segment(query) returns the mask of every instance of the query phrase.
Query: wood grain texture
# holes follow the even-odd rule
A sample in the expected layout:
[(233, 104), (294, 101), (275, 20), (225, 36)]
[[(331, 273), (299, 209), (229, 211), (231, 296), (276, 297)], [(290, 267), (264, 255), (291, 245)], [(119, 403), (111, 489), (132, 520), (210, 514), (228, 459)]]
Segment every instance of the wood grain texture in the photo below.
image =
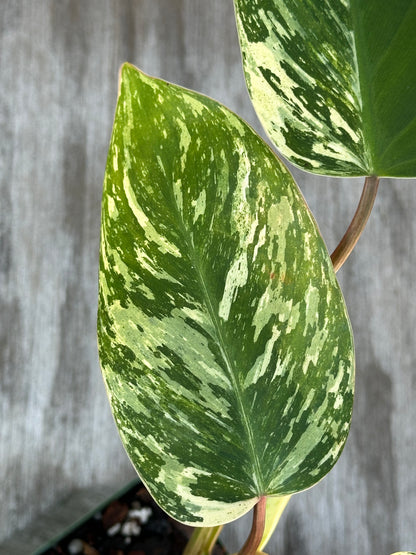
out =
[[(149, 73), (215, 97), (260, 129), (245, 90), (231, 0), (37, 0), (3, 0), (0, 5), (0, 124), (2, 133), (0, 167), (0, 465), (1, 476), (0, 539), (13, 534), (77, 488), (126, 481), (134, 474), (115, 431), (98, 366), (95, 334), (100, 204), (102, 182), (116, 99), (118, 66), (126, 59)], [(415, 549), (416, 461), (416, 343), (414, 339), (416, 311), (414, 271), (416, 267), (416, 182), (409, 180), (382, 180), (374, 212), (354, 254), (339, 273), (354, 329), (357, 355), (357, 390), (351, 435), (339, 463), (322, 483), (292, 499), (267, 550), (270, 555), (330, 555), (391, 553), (401, 549)], [(293, 171), (315, 215), (330, 250), (341, 237), (360, 197), (361, 182), (312, 176)], [(247, 532), (247, 520), (226, 527), (222, 537), (230, 550), (242, 545)]]

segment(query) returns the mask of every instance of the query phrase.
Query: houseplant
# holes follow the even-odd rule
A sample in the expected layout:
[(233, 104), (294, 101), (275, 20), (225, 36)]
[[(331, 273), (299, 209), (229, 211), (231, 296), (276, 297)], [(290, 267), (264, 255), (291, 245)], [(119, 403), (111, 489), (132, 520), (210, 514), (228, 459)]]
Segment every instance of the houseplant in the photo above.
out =
[[(267, 495), (278, 516), (289, 495), (319, 482), (335, 463), (345, 443), (351, 418), (354, 365), (351, 329), (332, 265), (316, 225), (287, 169), (245, 123), (218, 103), (185, 89), (148, 77), (126, 63), (122, 70), (119, 97), (107, 166), (103, 200), (99, 324), (100, 357), (113, 412), (127, 450), (148, 488), (163, 508), (177, 519), (200, 526), (217, 527), (256, 506), (253, 533), (241, 553), (253, 553), (264, 544), (262, 526)], [(330, 175), (367, 176), (359, 210), (333, 258), (337, 270), (354, 245), (368, 217), (377, 189), (379, 176), (416, 176), (414, 153), (415, 89), (414, 40), (409, 32), (416, 15), (411, 2), (391, 2), (380, 16), (380, 2), (368, 2), (365, 8), (334, 1), (319, 8), (307, 2), (234, 1), (248, 87), (254, 105), (270, 137), (286, 157), (306, 170)], [(204, 527), (189, 552), (204, 552)], [(402, 87), (398, 77), (405, 71), (409, 87)], [(386, 43), (380, 45), (380, 27)]]

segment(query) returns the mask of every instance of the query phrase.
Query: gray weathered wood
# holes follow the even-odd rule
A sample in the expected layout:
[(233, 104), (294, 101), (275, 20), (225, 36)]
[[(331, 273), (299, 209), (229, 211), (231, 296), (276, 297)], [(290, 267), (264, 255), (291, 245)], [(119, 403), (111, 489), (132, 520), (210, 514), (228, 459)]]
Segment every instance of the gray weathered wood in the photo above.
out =
[(71, 491), (68, 497), (60, 499), (57, 504), (49, 508), (26, 527), (8, 538), (5, 542), (0, 543), (0, 553), (7, 555), (27, 555), (31, 553), (41, 552), (59, 542), (73, 530), (77, 528), (82, 522), (90, 518), (103, 507), (113, 498), (117, 498), (125, 492), (119, 486), (113, 485), (90, 487)]
[[(0, 7), (0, 119), (1, 123), (0, 196), (0, 468), (1, 472), (0, 539), (13, 534), (77, 488), (126, 482), (134, 474), (120, 444), (108, 407), (98, 365), (95, 334), (99, 224), (101, 187), (116, 98), (118, 66), (127, 59), (147, 72), (216, 97), (260, 129), (244, 86), (231, 0), (2, 0)], [(414, 338), (416, 319), (416, 249), (416, 182), (409, 180), (384, 180), (367, 230), (349, 261), (339, 273), (355, 332), (357, 356), (357, 394), (351, 435), (339, 464), (320, 485), (292, 499), (267, 552), (271, 555), (303, 555), (388, 554), (398, 549), (416, 549), (416, 430), (416, 342)], [(293, 171), (317, 218), (330, 250), (342, 235), (359, 199), (361, 182), (323, 178)], [(247, 518), (226, 528), (223, 537), (230, 550), (241, 546), (247, 532)]]

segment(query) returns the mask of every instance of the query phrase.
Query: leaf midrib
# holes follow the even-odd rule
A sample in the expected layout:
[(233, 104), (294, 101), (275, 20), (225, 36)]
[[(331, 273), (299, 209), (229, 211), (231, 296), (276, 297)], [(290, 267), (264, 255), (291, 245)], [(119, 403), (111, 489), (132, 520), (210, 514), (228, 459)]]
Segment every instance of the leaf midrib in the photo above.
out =
[(212, 325), (215, 331), (217, 341), (222, 357), (227, 368), (228, 372), (236, 398), (243, 426), (245, 430), (248, 442), (251, 458), (255, 472), (254, 476), (258, 490), (257, 495), (261, 495), (265, 494), (265, 489), (261, 469), (260, 461), (255, 446), (253, 431), (248, 418), (243, 401), (242, 389), (236, 375), (236, 371), (227, 351), (226, 344), (223, 336), (219, 319), (210, 297), (205, 277), (201, 269), (201, 265), (193, 241), (193, 236), (188, 230), (186, 226), (172, 190), (170, 189), (171, 201), (175, 211), (190, 258), (192, 264), (196, 272), (197, 276)]

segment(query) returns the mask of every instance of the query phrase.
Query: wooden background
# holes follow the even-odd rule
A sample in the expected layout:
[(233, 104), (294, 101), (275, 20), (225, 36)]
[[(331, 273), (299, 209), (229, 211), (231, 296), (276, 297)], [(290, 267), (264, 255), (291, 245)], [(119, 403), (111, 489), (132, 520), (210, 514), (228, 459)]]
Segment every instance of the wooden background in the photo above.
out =
[[(14, 534), (76, 488), (126, 482), (134, 474), (119, 441), (108, 406), (98, 364), (95, 333), (100, 203), (103, 176), (116, 99), (118, 67), (126, 59), (149, 73), (215, 97), (260, 129), (245, 90), (231, 0), (0, 0), (0, 119), (1, 123), (0, 202), (0, 479), (0, 540)], [(293, 498), (267, 551), (272, 555), (387, 555), (399, 549), (416, 549), (416, 368), (416, 284), (413, 278), (416, 265), (416, 182), (409, 180), (383, 180), (370, 223), (354, 254), (339, 273), (355, 333), (357, 356), (356, 402), (351, 434), (339, 464), (321, 484)], [(336, 180), (293, 172), (317, 219), (330, 251), (341, 237), (360, 197), (361, 180)], [(237, 548), (247, 536), (248, 517), (228, 527), (222, 537), (230, 550)]]

